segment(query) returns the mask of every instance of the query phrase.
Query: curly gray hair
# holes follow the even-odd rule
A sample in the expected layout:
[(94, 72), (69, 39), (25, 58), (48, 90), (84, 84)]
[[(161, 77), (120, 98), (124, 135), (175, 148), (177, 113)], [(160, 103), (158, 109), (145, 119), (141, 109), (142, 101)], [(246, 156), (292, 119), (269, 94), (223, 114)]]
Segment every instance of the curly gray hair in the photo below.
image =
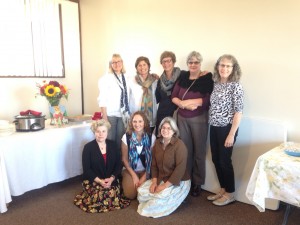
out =
[(107, 121), (104, 119), (99, 119), (101, 120), (96, 120), (92, 122), (90, 129), (91, 129), (93, 133), (95, 133), (98, 127), (105, 126), (107, 129), (108, 131), (111, 127), (111, 124)]

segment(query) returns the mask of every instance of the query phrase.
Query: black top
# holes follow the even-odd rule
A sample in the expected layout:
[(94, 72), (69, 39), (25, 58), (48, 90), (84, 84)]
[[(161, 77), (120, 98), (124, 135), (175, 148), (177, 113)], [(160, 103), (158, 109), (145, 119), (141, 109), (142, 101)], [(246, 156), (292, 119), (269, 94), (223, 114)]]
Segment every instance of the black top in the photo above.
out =
[[(112, 174), (117, 178), (121, 172), (122, 167), (120, 153), (120, 149), (118, 149), (116, 143), (110, 140), (106, 140), (106, 164), (97, 142), (94, 140), (85, 145), (83, 151), (82, 155), (83, 175), (84, 180), (88, 180), (92, 183), (96, 177), (103, 179), (111, 177)], [(116, 178), (111, 185), (116, 185), (117, 183)]]
[[(208, 72), (205, 76), (202, 76), (197, 79), (193, 85), (189, 90), (189, 91), (194, 92), (199, 92), (203, 94), (209, 93), (210, 94), (211, 94), (213, 90), (213, 86), (212, 73)], [(190, 74), (190, 71), (181, 71), (180, 77), (178, 80), (178, 85), (183, 88), (187, 88), (191, 85), (194, 80), (190, 80), (189, 78)]]
[(161, 80), (159, 80), (157, 86), (155, 93), (156, 99), (159, 104), (158, 110), (157, 111), (157, 115), (172, 116), (174, 111), (177, 107), (173, 102), (172, 102), (170, 94), (169, 97), (166, 92), (162, 89), (161, 84)]

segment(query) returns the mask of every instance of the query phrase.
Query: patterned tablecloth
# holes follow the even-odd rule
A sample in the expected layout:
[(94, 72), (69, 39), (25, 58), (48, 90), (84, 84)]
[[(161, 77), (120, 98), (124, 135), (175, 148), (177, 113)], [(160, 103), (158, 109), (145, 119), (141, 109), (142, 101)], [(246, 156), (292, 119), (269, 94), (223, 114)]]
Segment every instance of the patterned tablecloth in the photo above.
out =
[(246, 195), (251, 202), (257, 207), (259, 211), (264, 212), (265, 210), (265, 199), (267, 198), (276, 199), (298, 207), (300, 206), (300, 157), (289, 156), (284, 152), (284, 148), (279, 146), (271, 150), (260, 156), (257, 160), (250, 179), (246, 191)]

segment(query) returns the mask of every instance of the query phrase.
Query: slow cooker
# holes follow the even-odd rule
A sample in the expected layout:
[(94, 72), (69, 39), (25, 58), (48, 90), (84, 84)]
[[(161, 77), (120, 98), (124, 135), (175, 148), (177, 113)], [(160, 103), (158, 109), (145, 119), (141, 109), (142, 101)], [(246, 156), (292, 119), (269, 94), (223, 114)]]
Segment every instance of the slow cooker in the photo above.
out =
[(15, 116), (15, 120), (12, 122), (14, 122), (16, 127), (16, 131), (36, 131), (41, 130), (45, 128), (45, 115), (38, 116), (30, 115), (17, 115), (19, 116)]

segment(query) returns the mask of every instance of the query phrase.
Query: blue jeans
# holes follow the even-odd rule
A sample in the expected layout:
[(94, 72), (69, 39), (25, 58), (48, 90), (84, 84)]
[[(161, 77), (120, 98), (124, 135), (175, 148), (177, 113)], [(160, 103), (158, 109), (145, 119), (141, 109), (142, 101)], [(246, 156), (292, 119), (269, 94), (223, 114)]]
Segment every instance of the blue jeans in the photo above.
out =
[(112, 117), (108, 116), (108, 121), (109, 121), (111, 125), (111, 129), (109, 131), (108, 136), (107, 138), (111, 140), (115, 141), (120, 151), (121, 151), (121, 139), (125, 132), (125, 128), (121, 117)]

